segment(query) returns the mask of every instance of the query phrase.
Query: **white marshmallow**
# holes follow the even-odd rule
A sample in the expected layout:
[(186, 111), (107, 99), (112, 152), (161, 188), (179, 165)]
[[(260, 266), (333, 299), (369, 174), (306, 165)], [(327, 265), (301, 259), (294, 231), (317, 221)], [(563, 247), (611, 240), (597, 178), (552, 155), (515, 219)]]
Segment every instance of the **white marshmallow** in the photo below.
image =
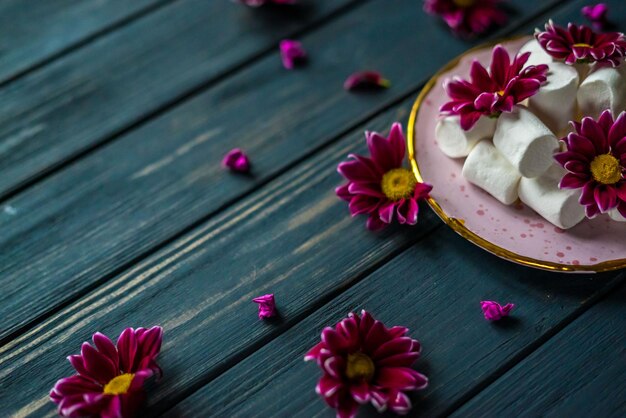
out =
[(616, 68), (610, 67), (597, 67), (593, 69), (580, 85), (577, 96), (578, 105), (582, 115), (597, 118), (603, 110), (610, 109), (615, 116), (626, 108), (626, 65), (622, 65)]
[(525, 66), (533, 65), (546, 64), (553, 62), (552, 58), (541, 46), (536, 39), (532, 39), (522, 46), (519, 51), (519, 55), (527, 52), (531, 53), (527, 62)]
[(457, 116), (451, 116), (441, 119), (438, 123), (435, 131), (438, 144), (443, 153), (452, 158), (466, 157), (472, 149), (480, 140), (492, 137), (495, 131), (496, 119), (485, 116), (482, 116), (470, 130), (466, 131), (461, 128), (460, 123), (460, 118)]
[(470, 182), (485, 190), (505, 205), (509, 205), (516, 201), (518, 197), (517, 189), (521, 176), (517, 171), (487, 139), (478, 143), (472, 150), (465, 161), (462, 172), (463, 176)]
[(565, 134), (567, 130), (569, 121), (574, 119), (579, 79), (578, 71), (571, 66), (561, 63), (553, 62), (548, 64), (549, 70), (546, 82), (537, 93), (529, 98), (529, 109), (539, 117), (554, 133)]
[(493, 140), (494, 144), (523, 177), (537, 177), (544, 173), (553, 162), (553, 155), (559, 145), (558, 141), (551, 131), (529, 110), (521, 106), (515, 106), (512, 112), (505, 112), (499, 116)]
[(566, 171), (558, 165), (554, 164), (541, 176), (536, 178), (522, 178), (519, 185), (519, 196), (521, 201), (533, 209), (546, 220), (562, 229), (568, 229), (576, 225), (585, 218), (585, 211), (583, 206), (578, 202), (580, 194), (580, 190), (568, 189), (561, 189), (557, 186)]
[(611, 219), (618, 222), (626, 222), (626, 218), (621, 215), (617, 209), (618, 208), (616, 208), (609, 211), (608, 214)]

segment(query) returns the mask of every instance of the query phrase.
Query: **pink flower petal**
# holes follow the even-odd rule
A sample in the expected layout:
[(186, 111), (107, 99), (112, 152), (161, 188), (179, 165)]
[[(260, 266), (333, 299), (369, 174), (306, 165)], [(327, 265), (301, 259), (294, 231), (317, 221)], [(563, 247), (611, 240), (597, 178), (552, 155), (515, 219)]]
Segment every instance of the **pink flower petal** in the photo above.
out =
[(390, 82), (386, 79), (379, 73), (374, 71), (362, 71), (360, 72), (356, 72), (352, 74), (345, 80), (344, 85), (344, 89), (349, 91), (357, 89), (370, 87), (386, 88), (390, 87)]
[(223, 167), (231, 169), (233, 171), (245, 173), (249, 172), (250, 168), (250, 161), (248, 156), (239, 148), (235, 148), (228, 152), (224, 157), (222, 161)]
[(295, 68), (296, 64), (300, 63), (304, 61), (307, 55), (301, 43), (297, 41), (293, 40), (285, 39), (280, 42), (279, 47), (282, 61), (283, 65), (286, 69), (291, 69)]
[(263, 319), (272, 317), (276, 315), (276, 310), (275, 299), (273, 294), (265, 294), (267, 295), (260, 296), (252, 299), (253, 302), (258, 304), (258, 315), (259, 319)]
[(510, 311), (514, 308), (514, 304), (509, 303), (503, 306), (498, 303), (494, 301), (481, 301), (481, 307), (485, 319), (491, 321), (496, 321), (501, 319), (504, 317), (509, 315)]

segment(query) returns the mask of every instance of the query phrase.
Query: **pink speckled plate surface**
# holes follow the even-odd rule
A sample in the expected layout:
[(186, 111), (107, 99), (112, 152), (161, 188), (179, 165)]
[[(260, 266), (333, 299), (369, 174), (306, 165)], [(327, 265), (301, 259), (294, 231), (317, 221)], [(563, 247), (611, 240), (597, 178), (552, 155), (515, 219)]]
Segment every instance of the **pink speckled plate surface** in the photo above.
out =
[[(586, 219), (574, 228), (564, 231), (554, 226), (533, 211), (519, 202), (511, 206), (504, 205), (479, 188), (468, 183), (461, 174), (463, 159), (452, 159), (444, 155), (438, 148), (435, 137), (435, 128), (439, 115), (438, 109), (448, 99), (441, 83), (448, 77), (455, 75), (468, 78), (470, 63), (477, 58), (484, 66), (490, 63), (492, 44), (469, 51), (444, 68), (428, 83), (416, 101), (409, 123), (409, 157), (416, 175), (434, 186), (429, 203), (442, 219), (462, 236), (485, 249), (505, 259), (533, 267), (565, 272), (604, 271), (626, 267), (626, 223), (613, 222), (605, 215), (592, 220)], [(517, 51), (530, 37), (500, 42), (511, 52)]]

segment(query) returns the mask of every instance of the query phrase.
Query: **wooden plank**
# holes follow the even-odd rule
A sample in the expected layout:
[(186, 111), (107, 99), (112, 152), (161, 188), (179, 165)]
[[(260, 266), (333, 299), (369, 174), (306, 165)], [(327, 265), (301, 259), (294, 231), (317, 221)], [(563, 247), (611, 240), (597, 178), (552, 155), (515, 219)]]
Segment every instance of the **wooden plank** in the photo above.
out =
[(626, 331), (624, 325), (625, 309), (623, 304), (626, 292), (623, 288), (608, 299), (599, 303), (507, 373), (453, 414), (459, 417), (482, 416), (487, 410), (492, 417), (503, 413), (516, 415), (552, 417), (626, 417)]
[[(411, 328), (411, 336), (422, 342), (423, 354), (415, 366), (430, 378), (430, 387), (412, 397), (414, 404), (413, 416), (444, 416), (449, 407), (492, 374), (516, 360), (539, 341), (554, 332), (563, 320), (575, 315), (595, 298), (610, 282), (610, 275), (596, 276), (575, 276), (535, 271), (492, 257), (487, 258), (482, 251), (463, 240), (446, 227), (436, 231), (292, 328), (208, 384), (171, 410), (168, 416), (324, 416), (333, 417), (333, 413), (313, 390), (320, 373), (316, 365), (303, 362), (303, 355), (319, 340), (321, 330), (326, 326), (333, 326), (349, 312), (365, 309), (389, 325), (401, 325)], [(510, 320), (495, 324), (485, 321), (480, 310), (480, 300), (491, 299), (516, 303), (518, 307)], [(376, 416), (375, 410), (371, 406), (363, 408), (364, 416)]]
[[(234, 69), (276, 45), (279, 39), (325, 18), (357, 0), (343, 0), (320, 2), (283, 11), (255, 10), (227, 1), (188, 0), (174, 3), (99, 39), (43, 68), (16, 81), (0, 91), (0, 198), (37, 178), (52, 168), (137, 124), (150, 115), (172, 105), (199, 87)], [(279, 61), (275, 61), (274, 72), (281, 73)]]
[(149, 12), (171, 0), (50, 0), (3, 0), (0, 4), (0, 85), (36, 67), (93, 38)]
[[(166, 333), (161, 360), (166, 367), (166, 375), (150, 398), (155, 412), (170, 406), (206, 377), (285, 329), (334, 292), (348, 286), (440, 224), (431, 211), (424, 210), (420, 225), (415, 228), (389, 230), (377, 235), (364, 229), (364, 219), (352, 219), (345, 204), (334, 195), (334, 188), (340, 181), (334, 167), (350, 152), (365, 152), (360, 132), (354, 132), (329, 149), (273, 182), (250, 198), (239, 202), (221, 215), (62, 311), (24, 335), (0, 348), (0, 404), (5, 406), (5, 413), (18, 416), (52, 414), (55, 408), (47, 399), (48, 391), (57, 379), (72, 372), (64, 357), (79, 349), (81, 343), (97, 329), (116, 336), (123, 327), (159, 324), (164, 326)], [(281, 316), (277, 321), (259, 322), (251, 297), (268, 292), (275, 292)], [(411, 104), (407, 103), (398, 111), (391, 111), (367, 126), (371, 129), (385, 129), (393, 120), (406, 118)]]
[[(392, 103), (425, 80), (435, 69), (468, 47), (465, 42), (449, 35), (446, 29), (409, 2), (400, 2), (390, 9), (386, 0), (368, 3), (303, 39), (313, 58), (306, 70), (287, 72), (281, 70), (278, 55), (273, 54), (221, 84), (108, 146), (7, 202), (12, 211), (0, 215), (0, 293), (6, 295), (0, 310), (0, 339), (5, 338), (50, 311), (103, 282), (152, 250), (247, 192), (254, 190), (288, 167), (336, 138), (337, 134)], [(393, 80), (394, 88), (379, 94), (349, 94), (340, 89), (344, 76), (359, 68), (379, 68)], [(253, 177), (233, 176), (219, 168), (220, 157), (233, 146), (242, 146), (253, 157)], [(434, 42), (442, 47), (425, 62), (406, 55), (406, 50), (427, 51)], [(529, 15), (542, 0), (528, 5), (520, 19)], [(425, 31), (416, 36), (416, 26)]]

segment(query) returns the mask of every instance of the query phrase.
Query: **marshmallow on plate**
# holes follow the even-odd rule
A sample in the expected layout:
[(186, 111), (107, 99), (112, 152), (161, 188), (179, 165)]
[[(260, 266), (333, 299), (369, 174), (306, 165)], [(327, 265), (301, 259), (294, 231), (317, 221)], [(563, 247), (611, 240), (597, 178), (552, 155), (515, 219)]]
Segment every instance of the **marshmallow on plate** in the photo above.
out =
[(583, 81), (579, 87), (577, 98), (579, 109), (582, 115), (597, 118), (603, 110), (609, 109), (616, 115), (626, 108), (626, 64), (623, 64), (616, 68), (610, 67), (595, 67)]
[(482, 116), (472, 128), (466, 131), (461, 128), (460, 123), (460, 118), (457, 116), (449, 116), (440, 120), (437, 125), (435, 131), (438, 144), (443, 153), (452, 158), (466, 157), (472, 149), (480, 140), (492, 137), (495, 131), (496, 119), (486, 116)]
[(521, 176), (517, 171), (497, 149), (487, 139), (478, 143), (472, 150), (467, 157), (463, 166), (462, 173), (465, 179), (486, 191), (505, 205), (509, 205), (516, 201), (518, 197), (517, 189)]
[(546, 64), (553, 62), (552, 58), (541, 46), (536, 39), (532, 39), (522, 46), (519, 51), (519, 55), (527, 52), (531, 53), (525, 66), (533, 65)]
[(616, 207), (608, 212), (609, 217), (613, 220), (619, 222), (626, 222), (626, 218), (622, 216), (620, 212), (619, 212)]
[(574, 119), (574, 117), (579, 80), (579, 75), (575, 68), (566, 64), (557, 62), (552, 62), (548, 64), (549, 70), (546, 83), (542, 85), (537, 93), (529, 98), (529, 109), (534, 113), (555, 133), (564, 134), (567, 130), (569, 121)]
[(553, 155), (560, 145), (552, 132), (530, 111), (526, 108), (521, 106), (515, 106), (512, 112), (506, 112), (501, 114), (498, 119), (493, 140), (495, 146), (523, 177), (537, 177), (544, 173), (553, 162)]
[(570, 189), (561, 189), (557, 186), (566, 171), (555, 163), (542, 176), (535, 178), (522, 178), (519, 185), (519, 194), (520, 200), (535, 211), (549, 222), (563, 229), (568, 229), (576, 225), (584, 219), (585, 215), (584, 207), (578, 202), (580, 194), (580, 190)]

